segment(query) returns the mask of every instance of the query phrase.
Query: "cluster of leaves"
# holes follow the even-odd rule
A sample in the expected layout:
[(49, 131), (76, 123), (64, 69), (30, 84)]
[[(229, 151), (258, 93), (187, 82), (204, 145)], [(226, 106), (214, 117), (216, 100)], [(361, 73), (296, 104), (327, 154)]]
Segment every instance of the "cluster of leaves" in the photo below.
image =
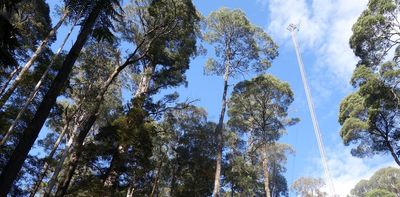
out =
[[(354, 52), (360, 59), (359, 63), (353, 74), (351, 81), (352, 85), (358, 89), (343, 100), (340, 107), (339, 121), (342, 126), (340, 134), (345, 145), (355, 145), (352, 150), (352, 155), (360, 157), (371, 156), (375, 154), (390, 154), (399, 166), (400, 164), (400, 148), (398, 143), (400, 135), (400, 129), (399, 125), (400, 115), (400, 87), (398, 86), (400, 82), (400, 68), (398, 58), (399, 44), (398, 37), (400, 33), (399, 28), (398, 14), (400, 5), (398, 1), (390, 0), (370, 0), (368, 4), (368, 8), (362, 13), (353, 27), (353, 34), (350, 40), (350, 45)], [(393, 49), (395, 52), (393, 57), (389, 51)]]
[(400, 195), (400, 169), (392, 167), (386, 167), (388, 168), (383, 168), (375, 172), (369, 180), (362, 180), (357, 183), (355, 187), (351, 190), (351, 194), (356, 197), (361, 196), (367, 196), (369, 197), (376, 196), (395, 197)]
[(297, 194), (303, 197), (324, 197), (328, 195), (320, 189), (325, 185), (324, 181), (320, 178), (306, 177), (302, 177), (298, 179), (292, 184), (291, 189), (295, 190)]
[[(293, 94), (288, 84), (281, 81), (270, 75), (260, 75), (250, 80), (242, 81), (235, 86), (230, 100), (228, 114), (230, 118), (227, 125), (231, 132), (227, 139), (229, 152), (227, 156), (226, 182), (231, 186), (231, 192), (236, 192), (246, 195), (261, 195), (266, 193), (272, 196), (288, 196), (288, 188), (286, 180), (282, 174), (287, 171), (284, 166), (287, 154), (293, 154), (294, 152), (290, 145), (278, 143), (276, 142), (285, 132), (286, 127), (296, 123), (298, 119), (288, 118), (288, 108), (293, 100)], [(244, 134), (248, 134), (246, 138), (240, 137)]]

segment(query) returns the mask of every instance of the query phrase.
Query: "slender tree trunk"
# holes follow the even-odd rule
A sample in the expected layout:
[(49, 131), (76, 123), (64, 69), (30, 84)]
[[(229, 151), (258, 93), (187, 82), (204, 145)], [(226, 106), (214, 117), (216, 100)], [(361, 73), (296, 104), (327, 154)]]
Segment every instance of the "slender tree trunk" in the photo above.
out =
[(148, 66), (146, 66), (142, 74), (140, 84), (139, 82), (138, 88), (134, 95), (134, 98), (136, 98), (140, 96), (144, 95), (149, 91), (150, 83), (153, 74), (155, 69), (155, 64), (151, 62)]
[(132, 185), (131, 184), (127, 190), (127, 194), (126, 197), (133, 197), (134, 190), (134, 186)]
[[(82, 147), (85, 139), (88, 133), (89, 132), (82, 132), (84, 131), (88, 131), (91, 129), (89, 128), (83, 128), (78, 134), (78, 136), (73, 141), (70, 156), (70, 160), (66, 168), (64, 177), (60, 180), (59, 186), (57, 189), (55, 197), (56, 196), (64, 196), (67, 192), (67, 190), (74, 174), (78, 164), (79, 159), (82, 153)], [(93, 125), (97, 117), (97, 112), (96, 114), (92, 114), (84, 119), (83, 121), (83, 125)], [(100, 104), (96, 104), (96, 108), (100, 108)]]
[(157, 171), (153, 185), (152, 190), (149, 197), (154, 197), (155, 194), (158, 189), (157, 190), (158, 186), (159, 178), (161, 173), (161, 169), (163, 164), (163, 160), (162, 159), (157, 167)]
[(66, 146), (63, 151), (56, 167), (51, 178), (48, 183), (45, 192), (44, 197), (49, 197), (57, 181), (58, 176), (61, 171), (65, 161), (71, 148), (72, 143), (76, 136), (75, 137), (76, 133), (78, 127), (75, 127), (73, 133), (72, 131), (72, 135), (66, 144)]
[(0, 100), (0, 110), (8, 100), (23, 78), (22, 78), (25, 73), (26, 73), (36, 60), (43, 51), (50, 41), (55, 35), (57, 31), (67, 17), (69, 13), (69, 12), (66, 7), (65, 10), (61, 18), (49, 33), (47, 36), (41, 43), (27, 63), (23, 66), (20, 72), (14, 82), (1, 97)]
[(110, 166), (107, 172), (107, 175), (103, 184), (104, 187), (109, 189), (110, 193), (110, 196), (114, 196), (116, 192), (117, 186), (118, 185), (117, 183), (119, 176), (118, 172), (115, 169), (121, 160), (120, 155), (121, 150), (118, 149), (125, 149), (121, 146), (117, 146), (119, 147), (115, 150), (113, 156), (112, 154), (112, 159), (110, 165)]
[(100, 13), (102, 4), (97, 4), (84, 23), (78, 36), (76, 41), (69, 52), (64, 61), (62, 66), (57, 75), (43, 99), (33, 118), (24, 131), (17, 146), (4, 169), (0, 177), (0, 196), (5, 196), (7, 195), (31, 148), (37, 138), (39, 133), (51, 110), (55, 103), (57, 98), (68, 79), (69, 75), (72, 70), (73, 66), (79, 55), (81, 50), (86, 42)]
[(396, 152), (393, 147), (390, 143), (387, 137), (385, 137), (385, 143), (387, 144), (387, 148), (388, 147), (390, 152), (396, 163), (396, 164), (400, 166), (400, 161), (398, 155), (397, 153), (396, 155)]
[[(36, 183), (33, 188), (32, 193), (31, 191), (30, 197), (34, 197), (39, 189), (42, 182), (47, 173), (47, 171), (49, 167), (49, 164), (46, 160), (41, 171), (41, 172), (38, 176)], [(52, 159), (62, 139), (68, 128), (68, 124), (67, 122), (64, 126), (64, 127), (58, 138), (53, 146), (51, 151), (49, 155), (48, 154), (48, 159)]]
[(224, 118), (226, 109), (227, 101), (228, 77), (229, 79), (229, 64), (227, 64), (225, 68), (224, 82), (224, 86), (222, 100), (222, 106), (218, 124), (215, 131), (217, 139), (217, 147), (216, 170), (215, 174), (214, 185), (213, 196), (215, 197), (220, 196), (220, 181), (221, 171), (222, 159), (223, 139), (223, 130)]
[(178, 170), (177, 171), (176, 167), (174, 163), (172, 171), (171, 173), (172, 173), (171, 177), (173, 178), (171, 178), (170, 195), (168, 196), (175, 196), (176, 188), (176, 184), (177, 186), (176, 181), (177, 183), (176, 178), (177, 175), (176, 174)]
[(66, 174), (60, 182), (60, 184), (57, 189), (56, 196), (64, 196), (66, 193), (74, 173), (77, 167), (79, 158), (81, 154), (81, 148), (86, 137), (97, 118), (100, 107), (104, 99), (104, 96), (110, 86), (121, 71), (129, 65), (133, 64), (144, 58), (148, 51), (148, 48), (155, 38), (151, 39), (143, 53), (138, 58), (136, 56), (139, 50), (145, 42), (144, 38), (138, 45), (135, 50), (126, 60), (123, 64), (118, 66), (104, 83), (94, 101), (95, 105), (83, 119), (82, 123), (79, 127), (81, 128), (77, 137), (74, 141), (72, 145), (70, 160), (66, 170)]
[(263, 177), (264, 186), (265, 196), (267, 197), (271, 197), (271, 192), (269, 186), (269, 175), (268, 164), (267, 153), (268, 149), (266, 144), (263, 149), (262, 155), (262, 159)]
[[(61, 133), (53, 146), (51, 151), (47, 157), (49, 159), (53, 159), (54, 155), (62, 140), (64, 136), (68, 131), (69, 125), (72, 119), (80, 109), (82, 102), (80, 102), (74, 112), (70, 115), (68, 115), (68, 110), (67, 112), (68, 107), (65, 111), (65, 117), (66, 115), (65, 122), (65, 123)], [(49, 168), (49, 164), (46, 160), (45, 163), (42, 169), (42, 171), (40, 175), (38, 176), (36, 184), (35, 184), (30, 196), (33, 197), (35, 196), (40, 187), (40, 185), (45, 177)], [(71, 142), (67, 142), (67, 150), (68, 148), (72, 142), (71, 140)], [(60, 162), (61, 160), (62, 164), (64, 161), (61, 156)], [(72, 134), (71, 138), (75, 135), (73, 134)], [(55, 175), (58, 176), (58, 175), (59, 174)]]
[(20, 111), (12, 124), (9, 128), (6, 134), (0, 142), (0, 146), (2, 146), (6, 142), (8, 138), (14, 131), (14, 129), (17, 123), (24, 113), (28, 107), (29, 105), (35, 97), (41, 85), (44, 81), (47, 76), (48, 73), (53, 66), (56, 59), (59, 55), (64, 47), (64, 46), (72, 32), (78, 20), (76, 20), (67, 35), (63, 41), (63, 42), (52, 59), (50, 63), (43, 74), (42, 75), (40, 79), (37, 83), (34, 89), (30, 94), (24, 105)]
[(21, 67), (18, 67), (16, 68), (11, 72), (6, 81), (3, 85), (0, 90), (0, 96), (2, 96), (4, 92), (7, 88), (9, 84), (17, 73), (19, 72), (20, 68)]

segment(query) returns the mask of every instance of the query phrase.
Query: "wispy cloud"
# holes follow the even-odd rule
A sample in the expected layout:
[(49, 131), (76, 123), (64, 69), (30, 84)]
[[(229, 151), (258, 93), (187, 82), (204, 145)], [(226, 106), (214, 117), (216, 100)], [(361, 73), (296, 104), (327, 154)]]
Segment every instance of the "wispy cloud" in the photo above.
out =
[[(368, 179), (378, 170), (382, 168), (392, 166), (396, 166), (395, 162), (389, 157), (385, 156), (377, 156), (370, 158), (361, 158), (353, 157), (350, 153), (350, 148), (340, 145), (334, 149), (329, 149), (326, 151), (328, 156), (328, 163), (329, 167), (336, 193), (341, 197), (345, 197), (350, 194), (350, 192), (359, 181), (364, 179)], [(303, 174), (307, 174), (307, 176), (324, 178), (322, 173), (323, 171), (320, 158), (316, 157), (311, 160), (312, 165), (308, 168), (304, 170)], [(327, 187), (325, 187), (324, 190), (329, 191)]]
[(351, 189), (362, 179), (369, 179), (375, 172), (381, 168), (391, 166), (395, 166), (395, 163), (389, 158), (381, 156), (376, 156), (373, 158), (366, 158), (362, 159), (351, 156), (349, 148), (341, 148), (340, 147), (341, 151), (335, 150), (336, 151), (328, 150), (328, 153), (330, 156), (328, 163), (330, 167), (337, 194), (343, 197), (350, 193)]
[(286, 28), (291, 23), (300, 24), (300, 30), (297, 35), (302, 46), (303, 50), (312, 51), (316, 57), (314, 66), (320, 71), (329, 72), (331, 78), (347, 85), (357, 60), (349, 47), (348, 41), (351, 35), (351, 28), (355, 21), (367, 4), (367, 0), (356, 0), (352, 1), (344, 0), (315, 0), (311, 1), (303, 0), (257, 0), (260, 4), (268, 7), (270, 18), (268, 29), (276, 39), (285, 45), (287, 42), (290, 35)]

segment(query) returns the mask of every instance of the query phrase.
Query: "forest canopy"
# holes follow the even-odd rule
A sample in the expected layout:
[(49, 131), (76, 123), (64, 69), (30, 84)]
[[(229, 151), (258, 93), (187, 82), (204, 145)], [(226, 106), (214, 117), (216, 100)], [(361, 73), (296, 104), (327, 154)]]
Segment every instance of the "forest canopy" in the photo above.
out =
[[(287, 164), (298, 148), (284, 139), (290, 127), (312, 132), (309, 128), (300, 128), (296, 110), (291, 108), (297, 99), (297, 85), (286, 81), (289, 75), (278, 75), (274, 71), (280, 52), (276, 39), (254, 20), (253, 15), (240, 8), (221, 7), (202, 13), (193, 0), (58, 0), (0, 0), (0, 196), (127, 196), (171, 196), (175, 197), (198, 196), (259, 196), (274, 197), (294, 195), (305, 196), (327, 196), (324, 179), (317, 177), (289, 177)], [(399, 24), (400, 2), (396, 0), (369, 0), (368, 4), (353, 26), (349, 46), (358, 60), (350, 80), (353, 90), (340, 102), (338, 117), (331, 120), (340, 125), (340, 132), (333, 134), (351, 149), (352, 156), (369, 159), (374, 155), (388, 155), (400, 167), (400, 113)], [(400, 196), (398, 168), (390, 167), (379, 170), (368, 180), (361, 180), (350, 193), (354, 196)], [(210, 108), (197, 98), (191, 98), (186, 94), (191, 83), (201, 83), (203, 94), (215, 104)], [(315, 113), (307, 82), (303, 81), (309, 107), (304, 109)], [(322, 135), (315, 130), (320, 147)], [(201, 81), (193, 75), (205, 77), (208, 81)], [(291, 31), (293, 40), (296, 48), (295, 31)], [(313, 127), (319, 127), (313, 115)], [(298, 61), (302, 63), (300, 54), (296, 49)], [(217, 93), (208, 86), (219, 87)]]

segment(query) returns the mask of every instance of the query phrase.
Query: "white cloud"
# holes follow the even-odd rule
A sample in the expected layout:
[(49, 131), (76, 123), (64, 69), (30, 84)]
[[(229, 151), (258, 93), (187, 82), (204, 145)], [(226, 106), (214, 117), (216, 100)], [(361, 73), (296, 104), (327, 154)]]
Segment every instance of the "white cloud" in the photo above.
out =
[(380, 156), (376, 156), (372, 158), (366, 158), (362, 159), (351, 156), (350, 152), (350, 148), (338, 148), (342, 151), (334, 150), (336, 151), (328, 151), (329, 156), (328, 163), (333, 178), (334, 186), (335, 184), (336, 193), (343, 197), (350, 193), (350, 191), (360, 180), (365, 179), (369, 179), (375, 172), (381, 168), (389, 166), (395, 166), (395, 164), (391, 158)]
[[(385, 156), (376, 156), (372, 158), (361, 158), (353, 157), (350, 153), (350, 148), (340, 145), (334, 149), (336, 150), (330, 149), (326, 150), (327, 156), (329, 169), (335, 189), (337, 195), (341, 197), (345, 197), (350, 194), (350, 192), (359, 181), (364, 179), (368, 179), (378, 170), (385, 167), (392, 166), (397, 167), (395, 163), (391, 157)], [(323, 175), (323, 171), (321, 161), (319, 157), (317, 157), (312, 159), (313, 165), (306, 169), (305, 169), (307, 176), (326, 178)], [(326, 187), (323, 189), (328, 192), (330, 190)]]
[(349, 47), (348, 41), (352, 33), (351, 28), (355, 21), (367, 4), (367, 0), (315, 0), (311, 1), (303, 0), (258, 0), (259, 3), (268, 6), (270, 17), (270, 22), (268, 28), (273, 37), (285, 45), (289, 44), (287, 42), (290, 35), (286, 28), (291, 23), (300, 24), (300, 30), (298, 33), (298, 38), (303, 50), (314, 53), (316, 58), (314, 67), (319, 70), (324, 72), (328, 71), (327, 75), (331, 75), (335, 82), (344, 83), (347, 85), (357, 60)]

